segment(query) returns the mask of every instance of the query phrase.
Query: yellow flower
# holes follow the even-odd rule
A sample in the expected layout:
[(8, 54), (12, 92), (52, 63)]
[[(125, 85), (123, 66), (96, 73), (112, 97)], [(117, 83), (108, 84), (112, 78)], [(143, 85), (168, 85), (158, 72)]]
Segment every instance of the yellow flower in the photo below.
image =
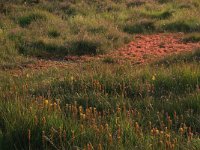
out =
[(47, 105), (48, 105), (49, 101), (48, 100), (44, 100), (44, 104)]
[(156, 79), (154, 75), (153, 74), (152, 79), (154, 81)]
[(185, 130), (181, 127), (179, 128), (179, 132), (182, 134), (184, 131)]
[(157, 128), (155, 131), (156, 135), (160, 134), (159, 133), (159, 130)]
[(74, 77), (72, 75), (70, 79), (71, 79), (72, 82), (74, 79)]
[(170, 138), (170, 134), (166, 134), (166, 136), (165, 134), (166, 138), (170, 139), (168, 138)]

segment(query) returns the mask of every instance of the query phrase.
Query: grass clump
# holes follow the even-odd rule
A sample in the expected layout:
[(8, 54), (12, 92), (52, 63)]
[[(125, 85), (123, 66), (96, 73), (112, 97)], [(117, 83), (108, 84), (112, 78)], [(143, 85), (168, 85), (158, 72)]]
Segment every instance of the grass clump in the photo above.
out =
[(171, 31), (175, 32), (173, 31), (186, 32), (196, 32), (200, 31), (200, 27), (197, 23), (196, 25), (196, 22), (190, 21), (174, 21), (176, 22), (172, 22), (167, 24), (163, 26), (163, 29), (167, 31)]
[(198, 49), (196, 50), (195, 50), (192, 52), (188, 52), (176, 55), (166, 57), (166, 58), (159, 60), (161, 61), (159, 61), (155, 63), (159, 65), (163, 65), (170, 66), (172, 64), (177, 64), (186, 63), (194, 61), (199, 62), (200, 60), (200, 50)]
[(108, 64), (112, 64), (117, 63), (117, 60), (115, 58), (109, 57), (107, 57), (103, 59), (103, 62)]
[(44, 14), (36, 13), (30, 13), (30, 14), (22, 16), (18, 19), (18, 22), (21, 27), (26, 27), (32, 23), (33, 22), (39, 20), (46, 20), (47, 19), (46, 16), (42, 15)]
[(147, 33), (147, 32), (149, 33), (155, 31), (156, 27), (155, 28), (154, 22), (153, 20), (145, 19), (141, 20), (140, 20), (135, 23), (131, 24), (133, 23), (127, 23), (129, 24), (125, 25), (124, 30), (124, 32), (131, 33), (129, 34), (138, 33)]
[(126, 3), (127, 7), (136, 7), (141, 6), (145, 4), (145, 1), (139, 0), (141, 1), (136, 1), (138, 0), (134, 1), (129, 1)]
[(185, 42), (195, 42), (193, 43), (198, 42), (200, 41), (200, 33), (190, 33), (192, 34), (188, 34), (184, 36), (182, 40)]
[(68, 48), (64, 45), (62, 43), (58, 44), (60, 42), (54, 42), (46, 40), (38, 40), (36, 41), (22, 41), (24, 42), (19, 45), (19, 52), (25, 55), (33, 56), (43, 58), (58, 58), (64, 55), (64, 56), (68, 55)]
[(48, 32), (48, 36), (52, 38), (56, 38), (60, 36), (60, 33), (56, 30), (51, 30)]
[(167, 19), (171, 17), (173, 13), (173, 11), (171, 10), (162, 10), (164, 11), (160, 11), (156, 12), (158, 11), (148, 12), (144, 12), (144, 16), (145, 15), (152, 18), (159, 19)]
[(94, 55), (98, 54), (103, 53), (103, 49), (98, 48), (102, 45), (100, 42), (101, 41), (94, 41), (90, 39), (89, 40), (87, 39), (79, 39), (81, 40), (74, 41), (71, 45), (71, 51), (78, 55)]

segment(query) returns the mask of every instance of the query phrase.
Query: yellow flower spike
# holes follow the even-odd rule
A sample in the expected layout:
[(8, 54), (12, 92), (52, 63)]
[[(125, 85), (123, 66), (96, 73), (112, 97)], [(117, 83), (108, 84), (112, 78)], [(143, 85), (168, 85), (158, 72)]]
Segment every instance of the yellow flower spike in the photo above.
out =
[(155, 131), (156, 135), (159, 135), (159, 130), (157, 128)]
[(194, 133), (190, 132), (188, 134), (188, 141), (191, 141), (193, 136), (193, 134)]
[(112, 138), (112, 134), (110, 133), (108, 134), (109, 140), (109, 144), (112, 144), (113, 139)]
[(55, 102), (53, 103), (54, 109), (55, 111), (57, 107), (57, 103)]
[(184, 131), (184, 130), (181, 126), (179, 129), (180, 134), (183, 135)]
[(165, 137), (168, 139), (170, 139), (170, 134), (166, 134)]
[(156, 79), (156, 78), (153, 74), (152, 79), (154, 82)]
[(30, 112), (32, 112), (32, 107), (28, 108), (30, 109)]
[(150, 120), (149, 122), (149, 128), (151, 129), (152, 128), (152, 124)]
[(38, 119), (36, 115), (35, 114), (34, 121), (35, 125), (39, 124), (38, 123)]
[(175, 145), (178, 141), (178, 140), (176, 137), (173, 141)]
[(65, 104), (67, 105), (65, 106), (68, 112), (69, 107), (69, 104)]
[(152, 128), (150, 132), (151, 132), (151, 136), (152, 135), (154, 134), (154, 130)]
[(92, 150), (93, 148), (92, 144), (90, 143), (88, 144), (87, 145), (87, 150)]
[(72, 77), (71, 75), (70, 80), (73, 81), (74, 79), (73, 75)]
[(165, 132), (169, 131), (168, 130), (167, 126), (166, 128), (165, 126)]
[(86, 115), (84, 114), (82, 114), (83, 120), (87, 119), (86, 118)]
[(139, 125), (137, 121), (135, 124), (136, 131), (138, 128), (139, 130)]
[(160, 136), (163, 136), (164, 132), (162, 131), (160, 131)]
[(1, 28), (0, 31), (0, 35), (3, 34), (3, 30)]
[(83, 106), (79, 106), (79, 111), (81, 114), (83, 110), (82, 107)]
[(151, 144), (149, 144), (149, 147), (152, 148), (154, 146)]
[(107, 132), (109, 130), (109, 126), (106, 122), (105, 127)]
[(173, 150), (175, 147), (174, 143), (173, 145), (172, 143), (170, 148)]
[(102, 133), (104, 129), (103, 125), (100, 125), (100, 130)]
[(44, 117), (43, 116), (42, 121), (43, 125), (47, 124), (46, 123), (46, 118)]
[(163, 141), (161, 139), (159, 142), (160, 145), (163, 145)]
[(177, 118), (177, 114), (175, 110), (174, 112), (174, 118), (176, 121)]
[(100, 143), (98, 146), (98, 150), (103, 150), (102, 147), (102, 145)]
[(81, 133), (83, 133), (84, 129), (84, 127), (82, 123), (80, 127)]
[(46, 106), (50, 103), (49, 102), (46, 98), (46, 100), (44, 100), (45, 107)]

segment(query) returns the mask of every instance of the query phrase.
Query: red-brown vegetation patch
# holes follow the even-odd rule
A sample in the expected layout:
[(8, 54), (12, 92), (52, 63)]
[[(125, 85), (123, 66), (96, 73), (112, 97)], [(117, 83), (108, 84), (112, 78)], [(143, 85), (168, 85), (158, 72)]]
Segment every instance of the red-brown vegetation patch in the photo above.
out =
[(136, 35), (134, 39), (134, 40), (124, 47), (119, 49), (116, 51), (107, 55), (106, 56), (118, 59), (118, 60), (125, 61), (129, 60), (133, 63), (135, 64), (142, 63), (147, 63), (154, 60), (161, 58), (162, 58), (168, 55), (177, 54), (182, 52), (191, 51), (197, 48), (200, 48), (200, 42), (195, 43), (189, 42), (186, 43), (182, 41), (184, 34), (182, 33), (159, 33), (161, 34), (143, 35)]

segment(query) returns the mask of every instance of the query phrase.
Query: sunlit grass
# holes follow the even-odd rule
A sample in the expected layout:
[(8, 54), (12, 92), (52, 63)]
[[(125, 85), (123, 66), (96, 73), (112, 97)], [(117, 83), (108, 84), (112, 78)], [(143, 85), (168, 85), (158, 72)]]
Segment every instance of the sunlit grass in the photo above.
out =
[(136, 33), (141, 34), (163, 32), (190, 32), (183, 38), (184, 42), (199, 42), (200, 4), (199, 0), (180, 0), (176, 1), (162, 0), (156, 0), (150, 3), (143, 1), (112, 1), (108, 0), (96, 1), (85, 0), (81, 1), (42, 1), (34, 2), (30, 0), (25, 1), (17, 0), (11, 0), (6, 3), (0, 4), (0, 130), (0, 149), (79, 149), (90, 150), (95, 149), (99, 150), (108, 149), (132, 149), (151, 150), (165, 149), (169, 150), (189, 149), (200, 150), (200, 142), (199, 138), (200, 128), (200, 67), (199, 63), (200, 59), (199, 50), (178, 55), (168, 57), (150, 64), (137, 66), (127, 63), (119, 64), (115, 59), (107, 57), (102, 60), (95, 60), (91, 62), (81, 62), (77, 63), (65, 62), (66, 67), (52, 66), (41, 69), (33, 66), (37, 59), (31, 57), (48, 59), (63, 58), (67, 55), (96, 55), (113, 51), (131, 40)]

